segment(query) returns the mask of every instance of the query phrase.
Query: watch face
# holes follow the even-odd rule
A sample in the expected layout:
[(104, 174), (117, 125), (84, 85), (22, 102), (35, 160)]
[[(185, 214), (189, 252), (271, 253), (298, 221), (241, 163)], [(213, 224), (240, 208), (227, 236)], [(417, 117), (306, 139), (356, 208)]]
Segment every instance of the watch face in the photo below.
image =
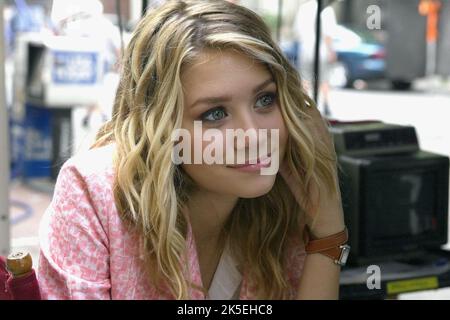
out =
[(350, 246), (346, 245), (342, 245), (344, 246), (341, 246), (342, 252), (341, 250), (341, 255), (339, 260), (339, 264), (342, 266), (344, 266), (347, 262), (350, 251)]

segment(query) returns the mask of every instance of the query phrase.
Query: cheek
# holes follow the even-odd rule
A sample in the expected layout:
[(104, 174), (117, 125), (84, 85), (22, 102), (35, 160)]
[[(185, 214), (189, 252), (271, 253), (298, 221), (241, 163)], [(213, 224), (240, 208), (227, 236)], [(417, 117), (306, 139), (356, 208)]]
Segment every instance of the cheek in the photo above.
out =
[(224, 143), (223, 138), (226, 135), (219, 132), (209, 131), (209, 135), (206, 131), (207, 128), (203, 128), (203, 131), (200, 130), (196, 132), (192, 126), (187, 126), (185, 127), (190, 133), (190, 148), (191, 146), (190, 154), (189, 161), (184, 163), (181, 165), (183, 169), (195, 182), (199, 186), (206, 189), (210, 189), (217, 181), (217, 179), (225, 179), (221, 175), (223, 168), (219, 161), (224, 161), (224, 151), (223, 147)]
[(289, 136), (287, 128), (283, 120), (281, 121), (280, 134), (280, 149), (284, 151), (285, 150), (287, 145), (288, 137)]
[(266, 123), (266, 128), (274, 129), (277, 130), (278, 134), (278, 148), (280, 151), (282, 156), (286, 147), (288, 139), (288, 131), (283, 118), (280, 110), (278, 109), (273, 115)]
[(203, 190), (220, 194), (233, 194), (233, 191), (235, 191), (235, 187), (230, 186), (234, 181), (234, 179), (228, 175), (227, 176), (226, 168), (216, 165), (210, 165), (204, 164), (192, 165), (186, 164), (188, 165), (183, 165), (183, 168), (186, 173), (194, 182), (196, 187)]

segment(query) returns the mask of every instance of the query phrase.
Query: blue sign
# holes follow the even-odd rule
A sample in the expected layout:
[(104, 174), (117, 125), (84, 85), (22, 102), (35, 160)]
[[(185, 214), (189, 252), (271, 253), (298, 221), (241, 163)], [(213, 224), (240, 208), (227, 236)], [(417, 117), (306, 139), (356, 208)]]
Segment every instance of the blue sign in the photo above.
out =
[(43, 177), (51, 177), (52, 153), (52, 118), (51, 109), (26, 104), (26, 115), (24, 123), (24, 146), (23, 153), (20, 157), (23, 162), (22, 173), (26, 178)]
[(85, 85), (94, 84), (97, 82), (97, 75), (98, 53), (92, 52), (79, 52), (57, 51), (52, 51), (53, 59), (52, 73), (53, 83), (57, 84), (76, 85), (81, 84)]

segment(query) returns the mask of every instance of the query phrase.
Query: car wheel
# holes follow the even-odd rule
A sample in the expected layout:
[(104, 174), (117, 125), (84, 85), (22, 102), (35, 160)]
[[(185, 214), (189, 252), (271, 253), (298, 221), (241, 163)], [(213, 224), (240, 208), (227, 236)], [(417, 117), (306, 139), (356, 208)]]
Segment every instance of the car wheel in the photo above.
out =
[(350, 70), (348, 66), (344, 64), (345, 76), (345, 88), (353, 89), (354, 87), (354, 81), (356, 81), (352, 78)]
[(412, 85), (412, 83), (411, 81), (397, 80), (392, 80), (391, 83), (392, 89), (397, 90), (410, 90)]

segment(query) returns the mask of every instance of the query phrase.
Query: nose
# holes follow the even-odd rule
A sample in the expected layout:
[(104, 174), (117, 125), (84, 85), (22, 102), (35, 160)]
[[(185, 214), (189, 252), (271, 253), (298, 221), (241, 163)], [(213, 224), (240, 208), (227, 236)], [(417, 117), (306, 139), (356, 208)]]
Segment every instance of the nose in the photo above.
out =
[[(250, 111), (243, 108), (241, 112), (235, 117), (236, 120), (234, 129), (237, 134), (240, 130), (243, 135), (236, 134), (234, 140), (234, 146), (236, 150), (243, 148), (243, 149), (247, 149), (253, 145), (257, 145), (258, 141), (258, 131), (259, 127), (256, 119), (254, 114)], [(244, 139), (243, 143), (238, 139)]]

